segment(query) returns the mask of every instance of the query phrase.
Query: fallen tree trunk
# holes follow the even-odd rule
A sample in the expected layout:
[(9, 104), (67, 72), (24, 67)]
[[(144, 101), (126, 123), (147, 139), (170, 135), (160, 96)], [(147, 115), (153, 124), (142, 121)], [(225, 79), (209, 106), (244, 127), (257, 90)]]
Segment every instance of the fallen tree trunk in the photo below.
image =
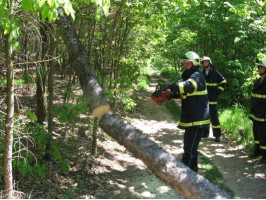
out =
[(203, 177), (197, 174), (180, 162), (172, 155), (164, 150), (155, 143), (146, 137), (137, 129), (125, 123), (115, 115), (111, 114), (106, 114), (109, 110), (109, 106), (100, 86), (98, 83), (97, 78), (92, 68), (89, 64), (85, 53), (82, 48), (73, 26), (70, 18), (63, 14), (58, 22), (60, 30), (67, 47), (70, 56), (77, 63), (75, 69), (76, 72), (79, 76), (81, 85), (84, 95), (88, 101), (91, 110), (97, 109), (98, 107), (107, 106), (97, 117), (101, 117), (100, 122), (100, 127), (107, 133), (134, 154), (134, 156), (140, 159), (161, 179), (173, 187), (180, 194), (187, 198), (231, 198), (229, 195), (208, 181)]
[(186, 166), (182, 163), (177, 160), (173, 155), (167, 152), (141, 133), (141, 132), (132, 126), (125, 123), (120, 119), (116, 116), (112, 114), (105, 114), (100, 120), (100, 127), (113, 138), (118, 142), (123, 145), (138, 158), (142, 160), (159, 178), (173, 187), (176, 191), (182, 195), (187, 198), (201, 198), (205, 199), (224, 198), (232, 198), (219, 188), (211, 183), (203, 177), (199, 175)]

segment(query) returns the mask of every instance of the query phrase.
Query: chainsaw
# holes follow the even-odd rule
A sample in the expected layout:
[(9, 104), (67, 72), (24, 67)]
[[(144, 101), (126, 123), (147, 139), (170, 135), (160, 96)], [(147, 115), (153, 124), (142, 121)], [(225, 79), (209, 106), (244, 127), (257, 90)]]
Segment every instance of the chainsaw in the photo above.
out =
[(151, 97), (153, 101), (157, 104), (161, 105), (164, 102), (168, 102), (171, 98), (171, 93), (169, 89), (165, 89), (165, 88), (161, 86), (163, 85), (159, 83), (156, 87), (155, 92), (154, 91)]

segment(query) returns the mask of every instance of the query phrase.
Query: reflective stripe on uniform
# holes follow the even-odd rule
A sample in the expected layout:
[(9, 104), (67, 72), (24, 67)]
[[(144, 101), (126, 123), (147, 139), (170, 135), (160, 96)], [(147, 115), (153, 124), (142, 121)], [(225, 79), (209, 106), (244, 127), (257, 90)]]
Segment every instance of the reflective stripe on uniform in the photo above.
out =
[(210, 105), (214, 105), (218, 103), (216, 102), (209, 102)]
[(259, 144), (259, 141), (255, 141), (255, 144)]
[(250, 117), (254, 119), (255, 121), (264, 122), (266, 121), (266, 119), (262, 118), (258, 118), (256, 117), (252, 114), (250, 114)]
[(188, 79), (188, 81), (190, 81), (193, 85), (195, 89), (194, 92), (196, 92), (198, 87), (198, 86), (195, 80), (191, 79)]
[(218, 86), (218, 83), (206, 83), (207, 86)]
[(222, 87), (219, 87), (217, 88), (221, 90), (224, 91), (224, 88)]
[(251, 96), (257, 98), (266, 98), (266, 95), (256, 94), (252, 93)]
[(185, 91), (184, 93), (184, 84), (185, 83), (181, 82), (177, 85), (179, 86), (179, 90), (181, 98), (186, 98), (184, 95)]
[(205, 91), (197, 91), (192, 93), (188, 93), (187, 96), (194, 96), (203, 95), (207, 95), (207, 90), (203, 90)]
[(225, 80), (222, 81), (218, 84), (227, 83), (227, 81)]
[(260, 146), (260, 149), (266, 150), (266, 146)]
[(181, 122), (180, 121), (179, 126), (188, 127), (202, 125), (206, 125), (210, 123), (210, 120), (203, 120), (205, 121), (201, 121), (186, 123)]
[(220, 128), (220, 125), (216, 126), (212, 126), (212, 128)]

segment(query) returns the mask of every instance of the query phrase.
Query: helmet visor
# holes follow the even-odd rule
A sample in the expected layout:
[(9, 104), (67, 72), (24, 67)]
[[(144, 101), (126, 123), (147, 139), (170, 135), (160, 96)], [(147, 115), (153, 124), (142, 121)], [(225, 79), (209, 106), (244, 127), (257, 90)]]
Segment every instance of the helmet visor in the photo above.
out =
[(184, 63), (189, 62), (193, 62), (189, 59), (181, 59), (180, 62), (184, 64)]

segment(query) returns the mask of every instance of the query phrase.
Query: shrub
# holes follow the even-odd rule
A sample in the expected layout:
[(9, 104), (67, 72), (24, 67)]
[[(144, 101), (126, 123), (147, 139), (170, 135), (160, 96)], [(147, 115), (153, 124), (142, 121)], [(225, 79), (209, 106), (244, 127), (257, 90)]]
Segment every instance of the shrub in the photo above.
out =
[(249, 114), (247, 110), (246, 110), (241, 106), (237, 104), (235, 106), (231, 108), (227, 108), (221, 111), (220, 114), (221, 129), (224, 130), (229, 137), (241, 144), (246, 145), (251, 142), (253, 137), (252, 130), (252, 123), (248, 116), (249, 116)]
[(138, 90), (140, 91), (144, 91), (150, 84), (150, 77), (147, 75), (143, 76), (142, 76), (139, 81), (137, 87)]

